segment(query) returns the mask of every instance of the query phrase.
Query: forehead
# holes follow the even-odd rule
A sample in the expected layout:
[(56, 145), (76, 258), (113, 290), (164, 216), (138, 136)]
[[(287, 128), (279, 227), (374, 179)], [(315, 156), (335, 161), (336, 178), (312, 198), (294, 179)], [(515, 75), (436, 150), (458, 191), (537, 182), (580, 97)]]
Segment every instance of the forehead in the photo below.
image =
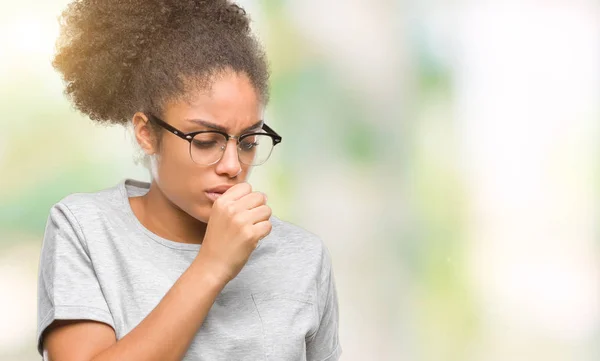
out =
[(236, 133), (262, 120), (264, 107), (256, 90), (246, 75), (242, 73), (227, 72), (214, 76), (208, 86), (190, 86), (183, 98), (170, 102), (165, 106), (164, 113), (165, 120), (172, 125), (186, 131), (192, 131), (204, 128), (193, 119), (200, 119), (220, 126), (230, 133)]

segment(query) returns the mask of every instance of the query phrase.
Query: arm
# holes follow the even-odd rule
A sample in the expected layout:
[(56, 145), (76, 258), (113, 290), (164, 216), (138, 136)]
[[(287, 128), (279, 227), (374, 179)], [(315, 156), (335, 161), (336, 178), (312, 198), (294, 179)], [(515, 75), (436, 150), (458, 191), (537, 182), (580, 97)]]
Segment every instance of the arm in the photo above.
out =
[(56, 321), (54, 326), (49, 329), (44, 338), (44, 359), (52, 361), (78, 361), (82, 360), (101, 361), (122, 359), (126, 360), (171, 361), (178, 361), (182, 359), (198, 329), (201, 325), (216, 298), (226, 283), (212, 276), (210, 271), (195, 261), (182, 275), (153, 311), (133, 330), (117, 342), (114, 331), (111, 327), (103, 323), (88, 321)]
[[(264, 238), (271, 230), (269, 219), (271, 211), (263, 194), (256, 192), (251, 193), (251, 186), (245, 182), (231, 188), (214, 203), (201, 250), (188, 269), (184, 272), (154, 309), (132, 331), (117, 341), (113, 328), (107, 324), (109, 311), (101, 293), (91, 263), (81, 240), (71, 225), (77, 221), (65, 221), (69, 212), (65, 207), (62, 212), (52, 212), (41, 256), (39, 297), (44, 300), (40, 320), (47, 320), (47, 314), (53, 315), (56, 307), (75, 307), (79, 309), (77, 321), (64, 321), (64, 315), (57, 318), (42, 336), (42, 352), (46, 360), (57, 361), (105, 361), (114, 360), (179, 361), (183, 358), (190, 344), (223, 287), (240, 272), (260, 239)], [(68, 294), (71, 289), (84, 290), (87, 298), (83, 299)], [(90, 312), (98, 312), (102, 317), (95, 316), (97, 323), (90, 317)]]

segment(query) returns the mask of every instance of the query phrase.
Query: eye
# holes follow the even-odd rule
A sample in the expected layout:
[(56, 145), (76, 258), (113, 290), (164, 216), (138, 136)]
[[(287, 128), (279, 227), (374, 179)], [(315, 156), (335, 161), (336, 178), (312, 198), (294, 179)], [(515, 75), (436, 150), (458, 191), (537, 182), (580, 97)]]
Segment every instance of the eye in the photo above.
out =
[(224, 138), (222, 135), (215, 133), (201, 133), (196, 135), (192, 141), (193, 146), (198, 149), (211, 149), (219, 147), (224, 142)]
[(209, 149), (214, 147), (218, 144), (217, 143), (216, 141), (198, 141), (194, 140), (193, 143), (195, 147), (203, 149)]
[(256, 136), (252, 136), (245, 139), (241, 142), (239, 146), (241, 150), (246, 151), (251, 151), (260, 144), (259, 139), (261, 137)]

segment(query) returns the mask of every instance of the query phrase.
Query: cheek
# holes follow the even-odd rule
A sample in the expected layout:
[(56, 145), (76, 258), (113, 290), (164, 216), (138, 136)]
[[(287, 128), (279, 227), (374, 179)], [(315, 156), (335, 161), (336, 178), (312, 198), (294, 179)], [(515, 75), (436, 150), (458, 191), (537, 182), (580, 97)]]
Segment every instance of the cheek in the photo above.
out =
[(203, 190), (214, 184), (207, 184), (206, 180), (210, 178), (211, 167), (202, 167), (192, 162), (187, 150), (177, 149), (171, 144), (164, 144), (158, 157), (155, 180), (165, 197), (176, 206), (191, 216), (203, 222), (207, 222), (210, 216), (212, 204), (205, 195)]
[(169, 137), (167, 138), (163, 138), (159, 152), (162, 165), (163, 168), (172, 168), (176, 167), (180, 168), (189, 167), (192, 162), (189, 155), (189, 147), (188, 143), (181, 139), (174, 137)]
[(162, 140), (157, 156), (155, 176), (155, 181), (162, 183), (176, 184), (183, 181), (189, 177), (188, 173), (190, 173), (194, 165), (189, 155), (189, 145), (183, 140), (172, 136), (166, 135)]

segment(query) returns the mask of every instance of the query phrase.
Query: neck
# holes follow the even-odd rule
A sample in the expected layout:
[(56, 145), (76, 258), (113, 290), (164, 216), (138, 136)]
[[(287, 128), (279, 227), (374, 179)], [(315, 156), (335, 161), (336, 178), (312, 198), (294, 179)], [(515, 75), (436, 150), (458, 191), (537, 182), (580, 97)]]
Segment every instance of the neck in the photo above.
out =
[(131, 198), (129, 200), (134, 214), (147, 229), (159, 236), (172, 241), (184, 243), (201, 244), (204, 238), (206, 230), (206, 223), (200, 221), (192, 217), (174, 204), (167, 198), (153, 181), (148, 192), (144, 196)]

